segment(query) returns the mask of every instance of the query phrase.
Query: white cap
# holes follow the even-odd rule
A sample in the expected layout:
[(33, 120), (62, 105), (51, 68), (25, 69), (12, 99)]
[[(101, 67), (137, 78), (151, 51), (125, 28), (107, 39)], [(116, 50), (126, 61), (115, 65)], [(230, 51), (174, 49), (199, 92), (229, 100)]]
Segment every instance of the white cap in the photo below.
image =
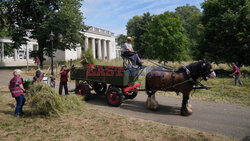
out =
[(18, 76), (23, 72), (19, 69), (15, 69), (13, 72), (14, 77), (15, 76)]
[(132, 38), (131, 37), (127, 37), (127, 40), (131, 40)]

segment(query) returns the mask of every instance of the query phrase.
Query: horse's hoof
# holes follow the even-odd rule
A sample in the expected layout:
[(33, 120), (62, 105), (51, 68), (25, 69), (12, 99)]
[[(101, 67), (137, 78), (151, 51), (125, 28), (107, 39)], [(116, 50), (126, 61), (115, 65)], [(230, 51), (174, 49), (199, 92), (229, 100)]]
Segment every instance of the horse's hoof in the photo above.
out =
[(181, 115), (184, 116), (188, 116), (192, 114), (192, 111), (191, 111), (187, 109), (183, 110), (181, 110)]
[(156, 111), (157, 109), (158, 111), (158, 102), (156, 101), (154, 96), (150, 97), (148, 97), (146, 103), (146, 108), (152, 110)]
[(150, 107), (151, 110), (157, 111), (158, 109), (158, 104), (153, 103), (155, 104), (152, 103)]
[(192, 108), (193, 107), (189, 108), (191, 107), (187, 107), (187, 111), (189, 114), (190, 115), (193, 113)]
[(146, 108), (149, 109), (150, 109), (151, 101), (150, 103), (150, 98), (148, 98), (146, 102)]
[(192, 109), (192, 105), (188, 103), (187, 106), (188, 108)]

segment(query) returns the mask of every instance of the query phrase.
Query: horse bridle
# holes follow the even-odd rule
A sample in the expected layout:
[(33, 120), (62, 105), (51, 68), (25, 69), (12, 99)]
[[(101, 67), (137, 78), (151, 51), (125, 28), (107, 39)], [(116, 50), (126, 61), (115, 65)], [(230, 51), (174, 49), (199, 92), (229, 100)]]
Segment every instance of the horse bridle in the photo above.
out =
[[(204, 80), (206, 81), (209, 79), (207, 77), (213, 72), (215, 71), (213, 70), (212, 67), (209, 69), (207, 68), (208, 64), (210, 65), (212, 65), (206, 62), (204, 66), (203, 64), (201, 70), (201, 75)], [(204, 70), (205, 69), (207, 70)]]

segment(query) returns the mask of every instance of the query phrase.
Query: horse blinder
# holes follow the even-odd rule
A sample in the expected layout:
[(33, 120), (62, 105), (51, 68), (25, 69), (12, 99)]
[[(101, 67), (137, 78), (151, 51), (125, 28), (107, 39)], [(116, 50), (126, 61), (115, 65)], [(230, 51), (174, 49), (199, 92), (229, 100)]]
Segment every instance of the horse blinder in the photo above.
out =
[(209, 78), (213, 78), (212, 79), (216, 77), (216, 75), (213, 69), (212, 68), (211, 64), (208, 62), (205, 64), (204, 62), (202, 66), (202, 70), (203, 74), (202, 72), (202, 77), (206, 82)]

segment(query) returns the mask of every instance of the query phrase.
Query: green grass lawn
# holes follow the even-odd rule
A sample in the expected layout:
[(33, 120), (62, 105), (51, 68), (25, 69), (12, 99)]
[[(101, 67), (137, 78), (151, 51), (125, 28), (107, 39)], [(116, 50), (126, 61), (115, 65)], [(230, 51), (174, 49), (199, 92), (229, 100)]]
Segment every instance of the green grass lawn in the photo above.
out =
[(193, 95), (193, 97), (198, 98), (203, 100), (207, 100), (211, 101), (227, 103), (240, 104), (250, 106), (250, 80), (245, 78), (242, 78), (242, 79), (244, 86), (234, 86), (234, 79), (232, 78), (218, 78), (211, 80), (207, 80), (209, 81), (202, 83), (209, 86), (212, 86), (212, 89), (208, 90), (197, 90)]

